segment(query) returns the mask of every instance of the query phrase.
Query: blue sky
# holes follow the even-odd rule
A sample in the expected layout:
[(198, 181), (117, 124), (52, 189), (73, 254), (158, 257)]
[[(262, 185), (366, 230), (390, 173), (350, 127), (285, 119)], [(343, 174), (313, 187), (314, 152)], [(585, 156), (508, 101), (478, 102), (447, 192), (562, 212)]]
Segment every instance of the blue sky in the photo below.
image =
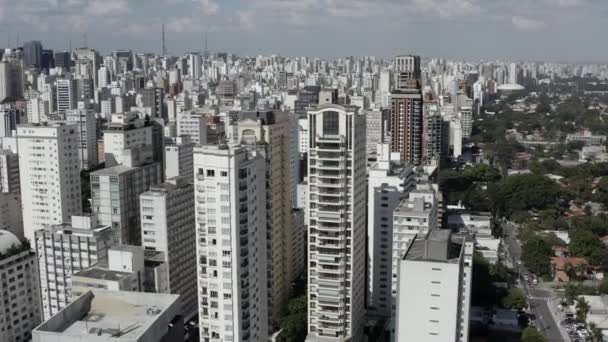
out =
[(161, 45), (161, 24), (166, 23), (168, 49), (173, 53), (202, 50), (204, 32), (209, 30), (209, 46), (212, 51), (226, 51), (246, 55), (278, 53), (286, 56), (303, 55), (329, 57), (352, 55), (390, 56), (399, 53), (416, 53), (426, 57), (439, 57), (477, 59), (527, 59), (557, 61), (608, 61), (608, 45), (606, 41), (608, 30), (608, 0), (0, 0), (0, 46), (6, 46), (9, 36), (14, 46), (18, 35), (20, 41), (39, 39), (49, 48), (66, 49), (70, 39), (73, 47), (81, 45), (85, 32), (90, 46), (105, 52), (120, 48), (128, 48), (140, 51), (159, 52)]

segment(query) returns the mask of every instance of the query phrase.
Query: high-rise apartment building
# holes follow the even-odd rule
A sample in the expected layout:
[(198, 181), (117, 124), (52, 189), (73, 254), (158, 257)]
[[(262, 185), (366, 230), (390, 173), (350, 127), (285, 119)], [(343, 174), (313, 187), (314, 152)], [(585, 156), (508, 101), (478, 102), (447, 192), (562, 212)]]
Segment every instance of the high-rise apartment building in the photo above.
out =
[(30, 249), (28, 244), (24, 244), (13, 233), (0, 229), (0, 279), (2, 279), (2, 291), (0, 291), (0, 309), (2, 313), (0, 321), (0, 340), (4, 342), (19, 342), (31, 340), (31, 332), (41, 321), (41, 310), (36, 255)]
[(70, 216), (82, 213), (78, 128), (74, 125), (55, 124), (53, 125), (25, 125), (17, 127), (17, 132), (20, 178), (20, 186), (22, 197), (24, 231), (25, 237), (34, 242), (34, 232), (46, 225), (61, 224), (69, 221)]
[(17, 125), (21, 123), (21, 111), (17, 109), (14, 105), (4, 105), (0, 104), (0, 137), (9, 137), (13, 135), (13, 131), (15, 130)]
[(408, 164), (402, 164), (398, 155), (392, 159), (389, 144), (378, 144), (377, 148), (378, 152), (378, 161), (370, 167), (368, 179), (368, 194), (367, 199), (368, 209), (367, 224), (368, 258), (368, 293), (367, 298), (369, 311), (381, 316), (390, 317), (391, 313), (391, 304), (393, 228), (393, 213), (395, 209), (414, 187), (416, 182), (414, 168)]
[(71, 216), (71, 223), (65, 223), (57, 225), (49, 225), (35, 232), (35, 250), (37, 255), (42, 303), (42, 310), (45, 321), (67, 306), (71, 299), (71, 275), (98, 263), (107, 261), (107, 249), (114, 244), (114, 239), (109, 226), (99, 224), (95, 216)]
[(199, 298), (200, 341), (266, 341), (268, 337), (268, 292), (266, 243), (267, 239), (266, 210), (266, 163), (264, 158), (245, 148), (208, 145), (194, 149), (196, 213), (197, 270)]
[(377, 149), (378, 144), (389, 144), (388, 127), (389, 129), (389, 111), (384, 109), (374, 109), (366, 111), (366, 141), (367, 145), (366, 154), (368, 160), (372, 160), (377, 159), (378, 150)]
[(164, 153), (164, 149), (162, 139), (162, 131), (159, 132), (155, 123), (139, 117), (137, 113), (131, 112), (127, 113), (117, 113), (112, 115), (111, 120), (103, 133), (106, 167), (122, 164), (133, 167), (154, 162), (161, 162)]
[(422, 160), (423, 107), (423, 103), (420, 76), (420, 60), (419, 56), (397, 56), (394, 62), (394, 73), (395, 81), (393, 90), (391, 94), (391, 143), (392, 151), (401, 153), (402, 161), (415, 165), (420, 165)]
[(202, 145), (207, 144), (207, 122), (208, 120), (206, 116), (202, 114), (191, 112), (193, 113), (183, 113), (178, 115), (177, 122), (177, 136), (189, 136), (192, 142), (197, 145)]
[(179, 136), (172, 139), (172, 142), (165, 144), (165, 151), (163, 161), (164, 162), (165, 176), (168, 179), (179, 176), (185, 176), (192, 180), (194, 176), (193, 157), (194, 142), (192, 143), (189, 136)]
[(392, 276), (391, 290), (392, 292), (391, 307), (393, 322), (395, 324), (394, 318), (397, 300), (399, 272), (399, 263), (401, 259), (406, 252), (410, 242), (418, 235), (423, 236), (437, 228), (438, 224), (438, 199), (435, 189), (429, 183), (420, 183), (416, 185), (416, 189), (410, 191), (408, 197), (401, 202), (395, 209), (393, 215), (392, 258), (392, 264), (391, 268)]
[(469, 321), (474, 243), (468, 236), (452, 235), (450, 230), (434, 230), (427, 236), (423, 234), (416, 235), (407, 245), (404, 255), (399, 259), (398, 286), (396, 316), (396, 342), (415, 341), (452, 341), (465, 342), (469, 340)]
[(94, 168), (98, 165), (97, 144), (98, 124), (95, 110), (89, 107), (83, 102), (79, 102), (78, 107), (80, 108), (66, 111), (66, 122), (76, 125), (78, 129), (79, 155), (81, 162), (81, 168), (84, 170), (88, 170)]
[(292, 218), (291, 159), (290, 120), (288, 112), (270, 111), (242, 111), (239, 115), (237, 140), (242, 144), (255, 148), (266, 160), (266, 193), (267, 205), (266, 218), (268, 239), (267, 244), (268, 256), (270, 315), (272, 325), (278, 327), (281, 317), (285, 314), (288, 300), (292, 276), (290, 274), (293, 268), (289, 244), (291, 237), (288, 235), (292, 226)]
[(198, 311), (197, 299), (196, 254), (195, 199), (193, 181), (191, 177), (178, 177), (169, 179), (165, 183), (152, 186), (149, 191), (142, 193), (140, 197), (142, 247), (148, 251), (163, 252), (164, 262), (168, 264), (168, 279), (161, 281), (168, 284), (168, 293), (179, 294), (182, 302), (182, 311), (186, 319), (192, 318)]
[(309, 133), (308, 172), (309, 181), (308, 256), (308, 332), (307, 341), (363, 341), (363, 327), (365, 323), (365, 257), (366, 167), (365, 116), (357, 114), (357, 107), (344, 107), (336, 105), (323, 105), (316, 110), (308, 111)]

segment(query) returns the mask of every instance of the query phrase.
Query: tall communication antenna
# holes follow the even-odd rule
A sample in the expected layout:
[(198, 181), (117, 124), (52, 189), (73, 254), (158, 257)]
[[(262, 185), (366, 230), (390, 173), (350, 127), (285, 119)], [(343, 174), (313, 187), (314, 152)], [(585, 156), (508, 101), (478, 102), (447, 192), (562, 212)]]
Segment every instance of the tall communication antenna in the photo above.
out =
[(163, 22), (162, 27), (162, 52), (163, 56), (166, 56), (168, 54), (166, 45), (165, 34), (165, 25)]
[(85, 33), (83, 33), (83, 48), (87, 48), (87, 34)]

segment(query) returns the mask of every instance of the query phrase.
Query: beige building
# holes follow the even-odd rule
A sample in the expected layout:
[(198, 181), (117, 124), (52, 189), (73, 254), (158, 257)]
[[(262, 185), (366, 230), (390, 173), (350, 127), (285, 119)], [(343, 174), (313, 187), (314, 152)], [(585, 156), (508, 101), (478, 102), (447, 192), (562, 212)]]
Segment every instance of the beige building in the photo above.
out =
[(289, 128), (289, 118), (287, 112), (270, 111), (265, 112), (243, 111), (240, 115), (238, 125), (238, 142), (244, 145), (254, 145), (265, 156), (266, 162), (267, 202), (267, 228), (269, 233), (268, 250), (269, 279), (271, 284), (269, 295), (269, 305), (270, 323), (276, 327), (285, 311), (287, 304), (294, 263), (292, 251), (294, 248), (292, 239), (289, 235), (292, 230), (292, 205), (289, 149), (290, 145)]

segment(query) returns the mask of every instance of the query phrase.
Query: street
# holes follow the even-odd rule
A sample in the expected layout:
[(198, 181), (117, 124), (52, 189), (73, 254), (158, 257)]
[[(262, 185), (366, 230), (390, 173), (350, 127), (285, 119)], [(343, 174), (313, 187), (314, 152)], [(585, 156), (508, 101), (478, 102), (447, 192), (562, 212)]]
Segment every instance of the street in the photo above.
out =
[(530, 311), (536, 318), (536, 327), (544, 334), (548, 341), (562, 342), (566, 341), (560, 331), (559, 322), (556, 322), (550, 310), (556, 310), (548, 305), (553, 294), (547, 290), (539, 289), (529, 286), (527, 281), (524, 280), (523, 275), (528, 273), (524, 266), (519, 262), (521, 257), (521, 248), (517, 239), (517, 226), (508, 222), (504, 224), (504, 237), (514, 270), (517, 271), (519, 280), (522, 288), (525, 293), (530, 305)]

